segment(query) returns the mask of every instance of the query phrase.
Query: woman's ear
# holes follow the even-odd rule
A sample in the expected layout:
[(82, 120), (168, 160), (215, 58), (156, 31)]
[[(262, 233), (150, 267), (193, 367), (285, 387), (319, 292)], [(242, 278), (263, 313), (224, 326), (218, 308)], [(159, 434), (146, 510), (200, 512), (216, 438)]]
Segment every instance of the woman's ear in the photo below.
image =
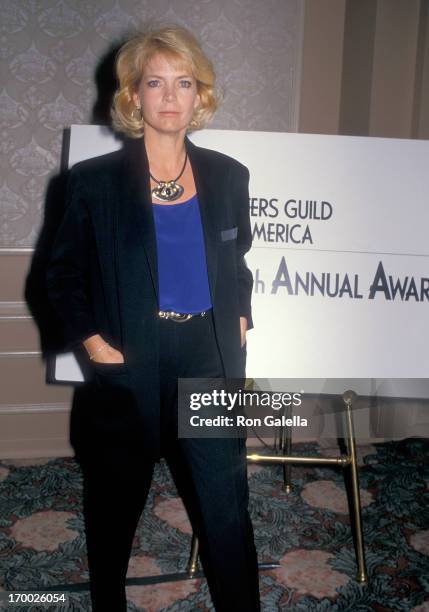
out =
[(131, 95), (131, 99), (136, 107), (139, 108), (141, 108), (141, 102), (139, 96), (137, 92), (135, 92)]

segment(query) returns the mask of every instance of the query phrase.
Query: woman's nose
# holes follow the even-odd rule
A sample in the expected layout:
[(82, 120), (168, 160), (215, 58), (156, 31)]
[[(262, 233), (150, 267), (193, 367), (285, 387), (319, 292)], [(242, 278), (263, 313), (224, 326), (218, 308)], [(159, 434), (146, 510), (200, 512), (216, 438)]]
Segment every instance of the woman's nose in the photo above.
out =
[(170, 101), (174, 100), (175, 96), (175, 94), (174, 87), (170, 86), (166, 86), (165, 90), (164, 91), (164, 98), (166, 101)]

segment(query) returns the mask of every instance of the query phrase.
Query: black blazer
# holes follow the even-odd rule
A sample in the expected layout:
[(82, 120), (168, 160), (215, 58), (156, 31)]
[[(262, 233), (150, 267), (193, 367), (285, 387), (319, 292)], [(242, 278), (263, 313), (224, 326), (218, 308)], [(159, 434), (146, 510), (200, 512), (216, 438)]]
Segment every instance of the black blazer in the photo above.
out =
[[(128, 139), (121, 150), (77, 163), (70, 172), (66, 212), (57, 234), (47, 272), (47, 288), (49, 299), (64, 324), (65, 351), (79, 347), (84, 339), (97, 333), (124, 354), (125, 363), (105, 368), (95, 365), (97, 384), (90, 382), (92, 393), (105, 389), (114, 379), (116, 387), (127, 388), (134, 403), (132, 420), (139, 422), (148, 433), (154, 424), (159, 412), (158, 346), (159, 302), (156, 239), (150, 188), (148, 161), (143, 139)], [(243, 258), (252, 245), (248, 200), (249, 171), (241, 163), (221, 153), (196, 146), (186, 137), (185, 144), (194, 174), (203, 228), (209, 281), (216, 334), (226, 376), (237, 379), (244, 376), (246, 349), (240, 347), (240, 315), (248, 318), (248, 330), (253, 327), (251, 304), (253, 277)], [(78, 390), (74, 405), (75, 410), (82, 410), (83, 397), (87, 391)], [(103, 435), (102, 431), (93, 430), (93, 434)]]

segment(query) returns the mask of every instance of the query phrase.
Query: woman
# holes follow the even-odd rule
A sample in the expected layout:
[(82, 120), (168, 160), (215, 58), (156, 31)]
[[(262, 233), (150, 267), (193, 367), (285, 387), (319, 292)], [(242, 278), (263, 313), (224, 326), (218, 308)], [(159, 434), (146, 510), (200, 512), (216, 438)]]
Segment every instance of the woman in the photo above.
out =
[(201, 128), (216, 110), (213, 68), (195, 38), (183, 28), (172, 27), (134, 36), (120, 49), (117, 59), (118, 90), (113, 101), (113, 124), (128, 137), (122, 150), (75, 164), (70, 174), (68, 206), (57, 236), (47, 274), (49, 297), (63, 321), (67, 348), (85, 348), (84, 366), (93, 366), (94, 377), (75, 391), (71, 424), (71, 441), (84, 476), (84, 513), (93, 610), (126, 611), (125, 580), (135, 530), (149, 491), (155, 462), (165, 456), (200, 543), (200, 556), (216, 611), (250, 612), (260, 610), (257, 559), (249, 513), (245, 438), (179, 438), (177, 434), (177, 378), (244, 377), (246, 330), (253, 327), (250, 306), (253, 278), (243, 259), (251, 244), (247, 168), (228, 156), (193, 145), (186, 136), (188, 130)]

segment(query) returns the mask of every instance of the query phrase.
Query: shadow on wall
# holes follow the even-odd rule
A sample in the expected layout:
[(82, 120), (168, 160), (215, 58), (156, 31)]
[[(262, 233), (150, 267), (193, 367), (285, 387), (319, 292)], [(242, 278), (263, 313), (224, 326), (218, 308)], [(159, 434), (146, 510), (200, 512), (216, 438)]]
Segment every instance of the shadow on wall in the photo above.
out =
[[(62, 154), (60, 162), (60, 171), (49, 180), (46, 191), (44, 215), (40, 231), (34, 247), (34, 251), (25, 283), (25, 299), (31, 314), (39, 330), (40, 338), (40, 348), (43, 360), (64, 350), (64, 342), (61, 322), (49, 302), (46, 289), (46, 272), (56, 235), (65, 211), (67, 183), (69, 174), (68, 165), (68, 158), (70, 135), (70, 128), (66, 127), (63, 132)], [(117, 81), (115, 74), (115, 57), (124, 40), (112, 46), (100, 60), (95, 70), (94, 79), (97, 90), (96, 100), (92, 110), (91, 124), (111, 126), (110, 110)]]
[(110, 49), (100, 61), (96, 68), (94, 80), (97, 88), (97, 97), (92, 110), (91, 124), (111, 126), (111, 121), (110, 110), (112, 103), (114, 93), (118, 85), (115, 73), (115, 58), (125, 39), (122, 42), (111, 47)]

